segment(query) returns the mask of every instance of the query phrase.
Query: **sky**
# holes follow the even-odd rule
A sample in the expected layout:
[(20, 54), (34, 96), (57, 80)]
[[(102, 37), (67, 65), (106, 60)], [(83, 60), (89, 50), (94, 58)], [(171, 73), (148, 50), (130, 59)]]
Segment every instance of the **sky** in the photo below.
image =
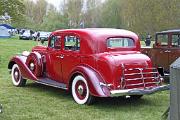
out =
[[(64, 0), (46, 0), (47, 2), (52, 4), (58, 9), (59, 9), (61, 4)], [(101, 2), (104, 2), (106, 0), (101, 0)]]
[(53, 4), (58, 10), (59, 8), (59, 7), (61, 4), (63, 0), (46, 0), (47, 2)]
[[(58, 11), (60, 8), (61, 3), (65, 0), (44, 0), (51, 4), (53, 4), (56, 8)], [(101, 0), (101, 2), (104, 2), (106, 0)], [(37, 0), (32, 0), (35, 1)]]

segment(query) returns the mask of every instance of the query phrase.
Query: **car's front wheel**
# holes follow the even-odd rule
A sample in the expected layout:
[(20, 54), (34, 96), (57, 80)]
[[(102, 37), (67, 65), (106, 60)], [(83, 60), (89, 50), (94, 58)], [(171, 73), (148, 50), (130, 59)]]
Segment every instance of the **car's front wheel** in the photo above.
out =
[(85, 104), (89, 105), (90, 104), (94, 101), (94, 97), (90, 94), (89, 88), (86, 80), (83, 76), (79, 75), (75, 77), (72, 83), (72, 95), (75, 101), (79, 104)]
[(20, 87), (25, 86), (26, 82), (26, 79), (23, 78), (21, 74), (21, 72), (18, 65), (16, 64), (14, 64), (12, 68), (11, 74), (12, 78), (12, 82), (14, 86)]

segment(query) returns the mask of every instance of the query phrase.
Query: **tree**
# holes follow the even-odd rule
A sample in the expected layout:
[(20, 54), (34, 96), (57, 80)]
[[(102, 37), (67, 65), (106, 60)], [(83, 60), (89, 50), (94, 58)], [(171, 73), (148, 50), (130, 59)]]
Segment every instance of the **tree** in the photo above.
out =
[(63, 29), (67, 28), (68, 25), (67, 20), (63, 15), (54, 8), (54, 6), (50, 5), (49, 9), (46, 16), (44, 17), (43, 22), (41, 25), (41, 29), (48, 31), (53, 31), (59, 29)]
[(64, 1), (64, 7), (63, 11), (64, 9), (63, 13), (65, 17), (66, 15), (66, 19), (67, 17), (69, 24), (67, 25), (71, 28), (78, 28), (80, 24), (82, 17), (82, 16), (83, 0), (66, 0), (68, 1)]
[(39, 29), (39, 28), (43, 22), (44, 17), (46, 16), (48, 8), (48, 3), (44, 0), (38, 0), (35, 2), (28, 0), (24, 0), (25, 9), (25, 13), (26, 23), (24, 26), (27, 28), (34, 29)]
[(10, 15), (12, 18), (12, 22), (11, 20), (12, 24), (16, 27), (21, 26), (23, 26), (24, 21), (25, 23), (24, 15), (25, 11), (25, 7), (23, 3), (21, 2), (23, 1), (17, 0), (1, 0), (0, 3), (0, 15), (4, 15), (7, 11), (8, 15)]
[(90, 0), (86, 1), (86, 7), (83, 12), (85, 12), (81, 14), (83, 14), (83, 17), (82, 18), (85, 24), (85, 27), (98, 27), (98, 23), (101, 12), (101, 0)]
[(100, 16), (100, 21), (99, 21), (101, 25), (99, 26), (104, 27), (109, 27), (118, 28), (122, 28), (123, 26), (121, 20), (122, 22), (122, 17), (124, 17), (120, 14), (122, 14), (121, 9), (121, 1), (115, 0), (107, 0), (104, 4), (103, 2), (102, 8), (102, 12)]

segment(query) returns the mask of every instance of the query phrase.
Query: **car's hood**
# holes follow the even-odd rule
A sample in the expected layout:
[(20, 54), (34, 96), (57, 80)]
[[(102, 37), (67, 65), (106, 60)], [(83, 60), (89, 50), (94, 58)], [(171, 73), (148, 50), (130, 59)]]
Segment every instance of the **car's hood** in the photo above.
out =
[(40, 52), (43, 52), (47, 50), (47, 46), (46, 46), (39, 45), (34, 47), (33, 46), (32, 51)]

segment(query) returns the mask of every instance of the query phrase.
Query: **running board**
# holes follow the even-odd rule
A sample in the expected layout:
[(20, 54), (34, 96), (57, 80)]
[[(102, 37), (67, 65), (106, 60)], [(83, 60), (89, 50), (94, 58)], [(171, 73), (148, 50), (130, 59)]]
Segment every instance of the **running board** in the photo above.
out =
[(39, 79), (36, 81), (34, 82), (39, 83), (45, 85), (54, 87), (63, 89), (67, 90), (67, 88), (66, 84), (57, 82), (48, 78), (41, 78), (43, 79)]

